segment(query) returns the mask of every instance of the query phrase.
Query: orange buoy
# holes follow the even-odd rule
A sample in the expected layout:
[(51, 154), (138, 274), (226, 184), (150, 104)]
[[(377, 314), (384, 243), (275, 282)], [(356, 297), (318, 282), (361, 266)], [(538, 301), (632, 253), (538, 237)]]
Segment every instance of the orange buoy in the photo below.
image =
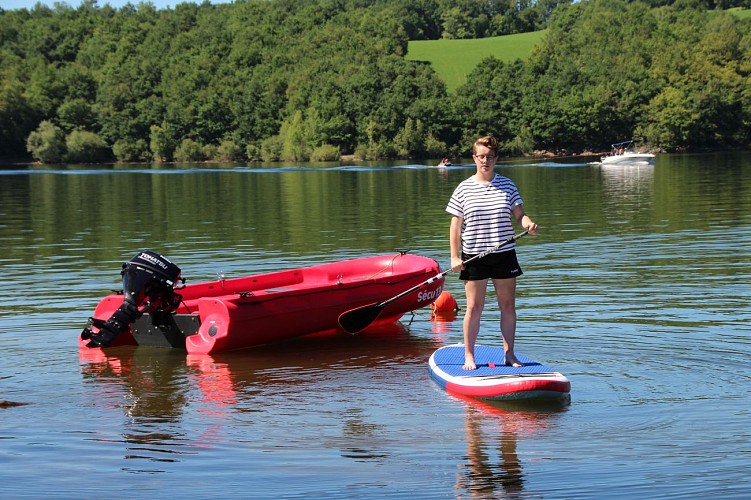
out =
[(436, 313), (448, 312), (452, 311), (455, 312), (459, 310), (458, 304), (452, 295), (448, 291), (444, 290), (439, 296), (431, 305), (431, 309)]

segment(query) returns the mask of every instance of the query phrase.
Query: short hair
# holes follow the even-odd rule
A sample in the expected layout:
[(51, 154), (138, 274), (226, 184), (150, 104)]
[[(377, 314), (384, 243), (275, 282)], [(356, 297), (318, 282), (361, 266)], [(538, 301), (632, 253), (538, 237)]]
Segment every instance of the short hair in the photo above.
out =
[(476, 149), (478, 146), (482, 146), (486, 147), (492, 151), (493, 153), (497, 153), (498, 148), (498, 144), (496, 139), (492, 136), (488, 135), (489, 136), (483, 136), (476, 140), (473, 146), (473, 154), (476, 154)]

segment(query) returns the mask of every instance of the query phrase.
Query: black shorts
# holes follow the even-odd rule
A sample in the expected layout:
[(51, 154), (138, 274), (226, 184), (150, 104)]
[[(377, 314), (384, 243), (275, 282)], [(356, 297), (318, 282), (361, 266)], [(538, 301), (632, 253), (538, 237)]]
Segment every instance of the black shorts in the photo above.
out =
[[(465, 265), (465, 269), (460, 272), (459, 279), (464, 280), (501, 279), (513, 278), (523, 274), (522, 270), (518, 262), (515, 250), (511, 250), (499, 253), (492, 253), (486, 256), (471, 262)], [(471, 254), (463, 254), (462, 257), (465, 261), (474, 256)]]

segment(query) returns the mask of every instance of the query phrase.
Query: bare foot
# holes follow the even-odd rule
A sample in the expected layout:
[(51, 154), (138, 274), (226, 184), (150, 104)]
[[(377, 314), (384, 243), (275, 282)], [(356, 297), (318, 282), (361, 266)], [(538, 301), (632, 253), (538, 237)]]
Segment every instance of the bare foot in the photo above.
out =
[(517, 367), (521, 367), (525, 365), (519, 361), (514, 354), (510, 353), (506, 353), (505, 355), (504, 364), (507, 366)]
[(475, 361), (473, 355), (467, 354), (465, 352), (465, 362), (463, 366), (463, 370), (475, 370), (476, 366)]

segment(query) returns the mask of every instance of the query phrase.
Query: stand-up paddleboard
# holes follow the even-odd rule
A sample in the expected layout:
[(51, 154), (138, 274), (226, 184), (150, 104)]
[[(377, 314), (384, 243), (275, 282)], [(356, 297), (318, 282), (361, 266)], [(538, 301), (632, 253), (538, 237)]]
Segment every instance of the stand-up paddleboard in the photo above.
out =
[(429, 360), (429, 369), (432, 378), (448, 392), (488, 400), (547, 399), (561, 399), (570, 397), (570, 382), (564, 375), (530, 358), (517, 354), (519, 361), (525, 364), (521, 367), (504, 366), (504, 353), (502, 347), (475, 345), (475, 358), (477, 369), (469, 371), (462, 368), (464, 363), (464, 344), (457, 344), (440, 348), (433, 353)]

